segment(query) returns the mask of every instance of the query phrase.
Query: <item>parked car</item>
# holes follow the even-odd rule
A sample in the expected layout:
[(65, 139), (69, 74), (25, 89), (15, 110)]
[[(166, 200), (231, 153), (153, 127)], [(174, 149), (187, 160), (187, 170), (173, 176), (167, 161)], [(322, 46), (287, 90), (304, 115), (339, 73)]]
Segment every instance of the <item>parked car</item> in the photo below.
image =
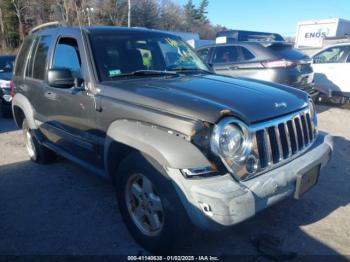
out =
[(349, 101), (350, 97), (350, 43), (346, 43), (342, 44), (338, 44), (326, 47), (312, 56), (313, 60), (312, 66), (315, 73), (315, 81), (317, 89), (319, 89), (320, 93), (324, 94), (328, 97), (330, 97), (333, 102), (340, 103), (344, 103)]
[(299, 197), (316, 184), (320, 169), (329, 161), (333, 149), (330, 135), (317, 132), (317, 117), (313, 102), (306, 93), (286, 86), (254, 80), (250, 81), (226, 77), (213, 74), (197, 55), (179, 37), (159, 31), (136, 28), (108, 27), (64, 27), (57, 24), (57, 28), (37, 28), (25, 39), (18, 56), (13, 80), (15, 94), (12, 105), (16, 124), (22, 129), (29, 157), (35, 162), (48, 163), (55, 160), (55, 154), (61, 155), (104, 177), (110, 178), (116, 187), (116, 193), (121, 214), (132, 236), (144, 247), (154, 252), (165, 252), (191, 230), (190, 224), (209, 230), (224, 229), (252, 217), (259, 211), (289, 196)]
[(314, 87), (313, 71), (311, 65), (311, 59), (307, 56), (296, 49), (289, 43), (280, 41), (275, 42), (267, 41), (245, 41), (233, 43), (212, 45), (197, 49), (197, 53), (207, 64), (211, 65), (216, 73), (229, 76), (238, 77), (247, 77), (262, 80), (274, 82), (291, 86), (299, 89), (308, 92), (310, 96), (314, 98), (318, 93)]
[(13, 55), (4, 55), (0, 56), (0, 116), (4, 117), (8, 117), (12, 115), (11, 109), (11, 105), (12, 97), (10, 93), (10, 82), (12, 77), (12, 73), (15, 60), (15, 56)]

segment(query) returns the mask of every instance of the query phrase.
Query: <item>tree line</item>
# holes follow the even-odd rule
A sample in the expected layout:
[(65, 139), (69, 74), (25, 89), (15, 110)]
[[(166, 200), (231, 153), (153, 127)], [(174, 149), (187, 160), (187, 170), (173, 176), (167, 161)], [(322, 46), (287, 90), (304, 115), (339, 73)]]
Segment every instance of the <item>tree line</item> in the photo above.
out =
[[(128, 26), (128, 13), (129, 7), (128, 0), (0, 0), (0, 49), (3, 52), (16, 50), (32, 27), (51, 21), (61, 21), (69, 25), (103, 25)], [(211, 24), (207, 16), (207, 8), (210, 0), (203, 0), (196, 6), (192, 0), (188, 0), (186, 4), (182, 6), (176, 3), (172, 0), (130, 0), (130, 18), (131, 26), (138, 27), (142, 27), (174, 31), (198, 32), (203, 39), (213, 39), (217, 31), (222, 30), (223, 27)]]

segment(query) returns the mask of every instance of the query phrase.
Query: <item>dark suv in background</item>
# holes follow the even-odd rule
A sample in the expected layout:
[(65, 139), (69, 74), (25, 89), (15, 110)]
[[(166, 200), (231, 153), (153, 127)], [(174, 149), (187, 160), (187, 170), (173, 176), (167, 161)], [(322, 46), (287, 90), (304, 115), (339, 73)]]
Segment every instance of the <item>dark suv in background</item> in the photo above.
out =
[(0, 56), (0, 116), (4, 117), (8, 117), (12, 115), (11, 109), (11, 105), (12, 97), (10, 92), (10, 88), (13, 71), (13, 69), (15, 61), (15, 55), (2, 55), (4, 56)]
[(284, 41), (282, 37), (276, 34), (251, 32), (241, 31), (228, 31), (217, 35), (217, 37), (227, 37), (226, 44), (218, 44), (199, 48), (197, 52), (214, 70), (216, 73), (236, 77), (245, 77), (274, 82), (291, 86), (307, 92), (313, 97), (317, 96), (317, 92), (314, 87), (314, 74), (311, 66), (312, 60), (306, 55), (294, 48), (292, 44)]

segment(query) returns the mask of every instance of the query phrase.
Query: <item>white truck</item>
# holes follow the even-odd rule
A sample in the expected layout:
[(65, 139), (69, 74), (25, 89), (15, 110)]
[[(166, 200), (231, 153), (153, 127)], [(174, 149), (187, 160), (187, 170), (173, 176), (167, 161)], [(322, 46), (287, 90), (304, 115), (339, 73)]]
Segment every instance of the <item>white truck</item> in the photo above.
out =
[(296, 47), (300, 49), (319, 49), (323, 47), (323, 39), (330, 37), (342, 37), (350, 35), (350, 21), (345, 19), (337, 18), (331, 19), (315, 20), (299, 22), (297, 26)]

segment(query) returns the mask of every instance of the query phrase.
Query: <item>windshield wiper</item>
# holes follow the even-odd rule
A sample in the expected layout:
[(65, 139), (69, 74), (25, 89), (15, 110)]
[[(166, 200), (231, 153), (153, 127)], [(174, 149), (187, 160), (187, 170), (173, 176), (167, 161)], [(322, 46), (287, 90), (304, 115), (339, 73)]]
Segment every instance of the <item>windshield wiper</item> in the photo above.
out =
[(151, 70), (139, 70), (128, 73), (120, 74), (118, 75), (110, 76), (110, 78), (126, 77), (133, 76), (174, 76), (178, 75), (177, 72), (171, 71), (152, 70)]
[(175, 72), (199, 72), (209, 74), (214, 74), (210, 71), (198, 68), (194, 68), (178, 67), (174, 67), (170, 69), (167, 70), (170, 70), (166, 72), (172, 71)]

